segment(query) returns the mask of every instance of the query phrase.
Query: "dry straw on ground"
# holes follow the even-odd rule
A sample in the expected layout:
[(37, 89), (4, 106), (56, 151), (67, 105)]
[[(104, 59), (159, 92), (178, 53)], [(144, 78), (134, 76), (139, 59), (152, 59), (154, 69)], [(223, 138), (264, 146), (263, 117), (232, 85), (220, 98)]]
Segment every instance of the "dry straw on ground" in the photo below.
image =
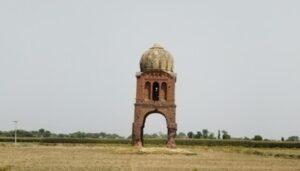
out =
[[(300, 149), (252, 149), (240, 147), (180, 147), (176, 149), (167, 149), (163, 147), (150, 147), (137, 149), (127, 145), (75, 145), (72, 144), (58, 145), (20, 144), (16, 146), (7, 143), (0, 145), (0, 170), (56, 170), (125, 170), (123, 171), (132, 170), (136, 171), (145, 170), (192, 170), (260, 170), (300, 170), (300, 159), (296, 158), (288, 158), (274, 155), (279, 154), (291, 154), (296, 155), (300, 154)], [(268, 154), (272, 153), (273, 155), (264, 155), (248, 152), (250, 150)]]

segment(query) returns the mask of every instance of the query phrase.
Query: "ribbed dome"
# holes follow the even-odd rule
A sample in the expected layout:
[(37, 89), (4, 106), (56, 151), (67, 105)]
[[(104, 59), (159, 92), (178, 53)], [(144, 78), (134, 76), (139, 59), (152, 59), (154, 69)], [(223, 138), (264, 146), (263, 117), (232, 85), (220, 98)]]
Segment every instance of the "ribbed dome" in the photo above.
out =
[(155, 70), (159, 70), (169, 72), (173, 72), (173, 58), (171, 54), (161, 46), (158, 44), (154, 44), (152, 47), (143, 54), (140, 60), (140, 66), (141, 72)]

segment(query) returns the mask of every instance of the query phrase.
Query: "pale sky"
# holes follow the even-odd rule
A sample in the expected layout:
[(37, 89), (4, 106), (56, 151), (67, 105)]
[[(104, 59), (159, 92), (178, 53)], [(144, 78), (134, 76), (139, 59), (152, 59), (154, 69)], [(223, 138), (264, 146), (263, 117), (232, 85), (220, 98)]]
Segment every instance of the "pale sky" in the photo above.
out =
[[(29, 130), (44, 128), (54, 132), (73, 132), (77, 131), (96, 132), (103, 131), (127, 136), (131, 133), (136, 85), (135, 73), (139, 71), (139, 58), (154, 43), (160, 43), (174, 56), (176, 73), (178, 77), (176, 85), (177, 123), (179, 132), (197, 131), (206, 128), (216, 133), (217, 129), (225, 129), (234, 137), (261, 135), (265, 138), (277, 138), (300, 134), (300, 1), (255, 0), (243, 1), (239, 0), (231, 1), (198, 1), (155, 0), (149, 1), (113, 1), (50, 0), (46, 1), (36, 0), (23, 1), (4, 0), (0, 2), (0, 130), (13, 130), (13, 120), (20, 121), (19, 128)], [(166, 131), (164, 117), (153, 114), (146, 121), (146, 133)]]

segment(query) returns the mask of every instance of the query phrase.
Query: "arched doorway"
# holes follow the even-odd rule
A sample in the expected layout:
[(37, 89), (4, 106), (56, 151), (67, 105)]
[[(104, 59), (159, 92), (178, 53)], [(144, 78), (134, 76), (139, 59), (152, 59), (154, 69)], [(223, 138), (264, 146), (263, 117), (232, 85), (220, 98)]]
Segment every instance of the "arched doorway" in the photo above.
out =
[(152, 113), (157, 113), (163, 117), (166, 121), (163, 125), (167, 127), (167, 134), (166, 143), (167, 147), (173, 148), (176, 147), (174, 138), (175, 138), (177, 127), (175, 120), (174, 108), (170, 108), (169, 110), (166, 108), (162, 108), (162, 110), (155, 109), (153, 110), (136, 110), (139, 108), (136, 108), (135, 122), (133, 124), (133, 130), (132, 134), (133, 144), (138, 147), (142, 147), (144, 143), (144, 136), (143, 138), (145, 124), (148, 116), (154, 114)]
[(141, 132), (142, 141), (142, 145), (144, 145), (145, 144), (144, 139), (149, 138), (161, 138), (165, 139), (165, 142), (167, 142), (167, 120), (164, 114), (158, 113), (149, 113), (144, 117), (143, 124)]

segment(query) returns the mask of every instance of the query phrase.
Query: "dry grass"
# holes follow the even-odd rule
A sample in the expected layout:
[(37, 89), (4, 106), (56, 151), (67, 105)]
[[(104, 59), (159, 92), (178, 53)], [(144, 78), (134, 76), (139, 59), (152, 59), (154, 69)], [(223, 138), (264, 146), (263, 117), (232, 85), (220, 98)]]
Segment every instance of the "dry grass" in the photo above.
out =
[[(193, 171), (198, 170), (285, 170), (300, 170), (300, 159), (297, 158), (273, 157), (277, 154), (300, 154), (300, 149), (253, 149), (238, 147), (179, 147), (176, 149), (167, 149), (163, 147), (150, 147), (139, 149), (134, 148), (128, 145), (73, 145), (71, 144), (59, 145), (18, 144), (17, 146), (11, 144), (5, 143), (0, 145), (0, 170), (51, 170), (55, 171), (60, 170), (113, 170), (134, 170), (138, 171), (157, 170), (189, 170)], [(271, 153), (275, 155), (263, 155), (247, 152), (247, 150), (260, 150), (261, 153)]]

